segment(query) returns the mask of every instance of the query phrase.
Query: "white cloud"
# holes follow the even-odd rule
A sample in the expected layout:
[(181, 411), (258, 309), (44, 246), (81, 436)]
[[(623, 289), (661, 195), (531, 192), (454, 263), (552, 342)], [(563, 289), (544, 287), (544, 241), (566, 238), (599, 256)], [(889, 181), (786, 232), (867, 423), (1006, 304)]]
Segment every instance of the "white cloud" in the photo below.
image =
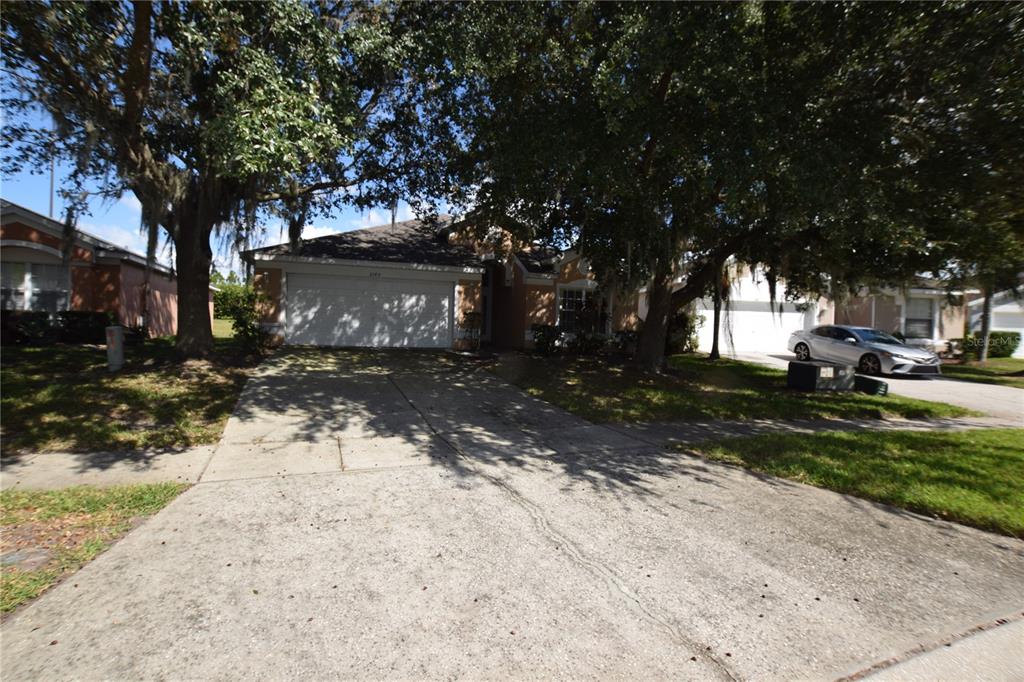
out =
[(318, 226), (308, 225), (303, 228), (301, 237), (304, 239), (313, 239), (338, 233), (338, 230), (332, 227), (324, 225)]
[[(77, 229), (100, 238), (117, 246), (133, 252), (141, 256), (145, 256), (146, 248), (146, 237), (137, 230), (129, 230), (117, 225), (107, 224), (96, 224), (84, 222), (80, 222)], [(165, 265), (170, 265), (169, 255), (161, 240), (160, 247), (157, 251), (156, 260)]]

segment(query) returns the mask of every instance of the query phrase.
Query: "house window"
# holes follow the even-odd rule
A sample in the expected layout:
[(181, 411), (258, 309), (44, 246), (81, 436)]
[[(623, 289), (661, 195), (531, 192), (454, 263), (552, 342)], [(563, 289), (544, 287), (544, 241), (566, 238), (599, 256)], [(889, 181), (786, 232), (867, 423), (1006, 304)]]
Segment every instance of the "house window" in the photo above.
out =
[(64, 269), (60, 264), (49, 264), (4, 262), (0, 268), (0, 303), (5, 310), (28, 310), (56, 312), (67, 308), (67, 293)]
[(26, 264), (22, 263), (5, 262), (0, 267), (0, 304), (4, 310), (21, 310), (25, 309), (26, 276), (27, 272)]
[(585, 301), (585, 291), (578, 289), (562, 289), (559, 294), (558, 323), (559, 328), (565, 333), (575, 333), (579, 328), (581, 316)]
[(908, 338), (932, 338), (934, 323), (934, 311), (933, 300), (929, 298), (908, 298), (907, 305), (904, 335)]

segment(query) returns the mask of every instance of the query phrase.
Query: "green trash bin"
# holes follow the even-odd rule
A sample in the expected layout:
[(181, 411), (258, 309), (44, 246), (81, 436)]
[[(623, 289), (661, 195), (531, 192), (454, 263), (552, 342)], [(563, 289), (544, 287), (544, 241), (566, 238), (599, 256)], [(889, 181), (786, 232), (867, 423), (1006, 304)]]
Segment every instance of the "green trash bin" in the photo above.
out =
[(884, 396), (888, 394), (888, 383), (873, 377), (861, 375), (857, 375), (855, 381), (855, 390), (871, 395)]
[(845, 391), (854, 390), (855, 372), (854, 367), (819, 361), (791, 361), (788, 366), (787, 381), (787, 386), (793, 389), (805, 391)]

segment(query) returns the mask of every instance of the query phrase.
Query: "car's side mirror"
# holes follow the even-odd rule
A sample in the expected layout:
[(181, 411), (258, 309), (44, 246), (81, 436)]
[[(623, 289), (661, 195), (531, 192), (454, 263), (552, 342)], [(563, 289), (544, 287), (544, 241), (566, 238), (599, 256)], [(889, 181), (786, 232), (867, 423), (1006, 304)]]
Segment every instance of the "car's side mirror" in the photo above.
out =
[(854, 346), (857, 342), (857, 340), (853, 337), (846, 337), (845, 340), (847, 343), (854, 344)]

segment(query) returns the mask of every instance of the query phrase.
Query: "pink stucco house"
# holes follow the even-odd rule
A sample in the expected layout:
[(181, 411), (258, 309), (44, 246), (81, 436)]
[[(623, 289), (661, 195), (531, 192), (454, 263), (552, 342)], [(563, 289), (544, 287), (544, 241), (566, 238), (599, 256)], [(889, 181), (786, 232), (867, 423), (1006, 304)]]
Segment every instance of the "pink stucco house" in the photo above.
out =
[[(62, 267), (61, 247), (63, 228), (61, 223), (4, 199), (0, 205), (0, 296), (4, 310), (38, 310), (52, 312), (64, 310), (112, 312), (122, 325), (135, 327), (142, 326), (143, 316), (148, 314), (150, 333), (155, 336), (175, 334), (177, 329), (177, 285), (174, 273), (168, 268), (158, 264), (153, 266), (147, 294), (145, 286), (145, 257), (78, 230), (72, 253), (70, 287)], [(212, 319), (213, 307), (211, 295), (210, 310)]]

